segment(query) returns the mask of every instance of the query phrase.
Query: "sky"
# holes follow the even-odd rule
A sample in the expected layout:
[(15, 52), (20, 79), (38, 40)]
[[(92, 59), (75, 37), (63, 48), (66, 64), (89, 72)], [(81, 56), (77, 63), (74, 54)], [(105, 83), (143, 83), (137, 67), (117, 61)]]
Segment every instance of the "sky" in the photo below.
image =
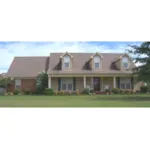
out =
[(140, 44), (140, 42), (0, 42), (0, 73), (6, 73), (15, 56), (49, 56), (50, 53), (55, 52), (67, 52), (65, 51), (72, 52), (90, 52), (95, 53), (93, 52), (106, 53), (112, 52), (119, 53), (123, 53), (126, 51), (124, 50), (128, 48), (128, 45), (133, 44)]

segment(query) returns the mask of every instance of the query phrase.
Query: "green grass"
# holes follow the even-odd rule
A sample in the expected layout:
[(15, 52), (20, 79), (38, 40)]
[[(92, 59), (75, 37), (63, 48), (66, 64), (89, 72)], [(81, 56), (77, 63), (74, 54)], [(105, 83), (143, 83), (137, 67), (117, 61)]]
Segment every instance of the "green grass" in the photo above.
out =
[(145, 95), (139, 94), (141, 95), (99, 95), (73, 96), (0, 96), (0, 107), (150, 107), (150, 95), (148, 94), (143, 94)]

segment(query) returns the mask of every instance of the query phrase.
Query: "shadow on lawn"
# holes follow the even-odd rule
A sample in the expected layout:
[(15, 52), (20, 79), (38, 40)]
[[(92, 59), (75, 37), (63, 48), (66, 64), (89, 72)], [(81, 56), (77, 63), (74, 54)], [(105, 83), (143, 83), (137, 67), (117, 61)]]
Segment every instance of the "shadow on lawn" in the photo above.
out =
[(107, 97), (103, 97), (99, 96), (92, 100), (109, 100), (110, 102), (110, 100), (114, 101), (112, 100), (117, 101), (115, 100), (122, 101), (150, 101), (150, 95), (146, 96), (138, 96), (140, 95), (136, 96), (138, 95), (132, 96), (134, 95), (130, 96), (131, 95), (127, 96), (129, 95), (124, 95), (120, 96), (122, 95), (116, 96), (118, 95), (114, 96), (108, 95), (108, 97), (106, 96)]

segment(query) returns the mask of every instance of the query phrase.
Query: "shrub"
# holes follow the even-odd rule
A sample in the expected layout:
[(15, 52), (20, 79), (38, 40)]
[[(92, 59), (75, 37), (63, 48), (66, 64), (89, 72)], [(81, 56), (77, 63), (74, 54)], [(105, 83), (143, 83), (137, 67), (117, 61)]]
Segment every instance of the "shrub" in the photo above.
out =
[(90, 92), (91, 93), (93, 94), (95, 92), (94, 89), (91, 89)]
[(44, 94), (49, 95), (53, 95), (54, 93), (53, 89), (51, 88), (47, 88), (44, 90)]
[(58, 95), (64, 96), (62, 95), (64, 95), (64, 91), (58, 91)]
[(58, 91), (54, 91), (54, 94), (55, 96), (58, 95)]
[(140, 88), (140, 92), (143, 93), (147, 93), (148, 91), (148, 86), (141, 86)]
[(23, 93), (26, 95), (28, 95), (32, 94), (31, 90), (29, 89), (25, 89)]
[(64, 91), (60, 91), (60, 93), (63, 97), (64, 94)]
[(76, 91), (76, 95), (79, 95), (80, 93), (78, 89)]
[(127, 94), (131, 94), (132, 92), (132, 90), (128, 89), (126, 89), (125, 92)]
[(71, 95), (73, 93), (71, 91), (67, 91), (63, 93), (66, 95)]
[(89, 94), (90, 92), (89, 88), (84, 88), (83, 90), (83, 94)]
[(121, 89), (119, 90), (120, 94), (124, 94), (125, 92), (125, 90), (123, 89)]
[(13, 93), (14, 95), (18, 95), (20, 92), (20, 90), (18, 89), (14, 89)]
[(110, 93), (110, 89), (105, 89), (105, 93)]
[(117, 88), (113, 88), (112, 91), (113, 94), (117, 94), (121, 91)]
[(45, 89), (48, 88), (48, 74), (47, 73), (43, 71), (44, 72), (40, 72), (37, 77), (36, 80), (36, 94), (44, 94)]

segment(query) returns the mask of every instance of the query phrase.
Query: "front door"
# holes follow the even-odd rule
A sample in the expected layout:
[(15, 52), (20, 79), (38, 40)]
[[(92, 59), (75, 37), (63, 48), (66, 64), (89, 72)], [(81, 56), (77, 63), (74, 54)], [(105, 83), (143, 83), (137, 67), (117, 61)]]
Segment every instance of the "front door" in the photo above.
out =
[(94, 82), (93, 80), (94, 84), (94, 91), (100, 91), (100, 77), (95, 77), (93, 78)]

